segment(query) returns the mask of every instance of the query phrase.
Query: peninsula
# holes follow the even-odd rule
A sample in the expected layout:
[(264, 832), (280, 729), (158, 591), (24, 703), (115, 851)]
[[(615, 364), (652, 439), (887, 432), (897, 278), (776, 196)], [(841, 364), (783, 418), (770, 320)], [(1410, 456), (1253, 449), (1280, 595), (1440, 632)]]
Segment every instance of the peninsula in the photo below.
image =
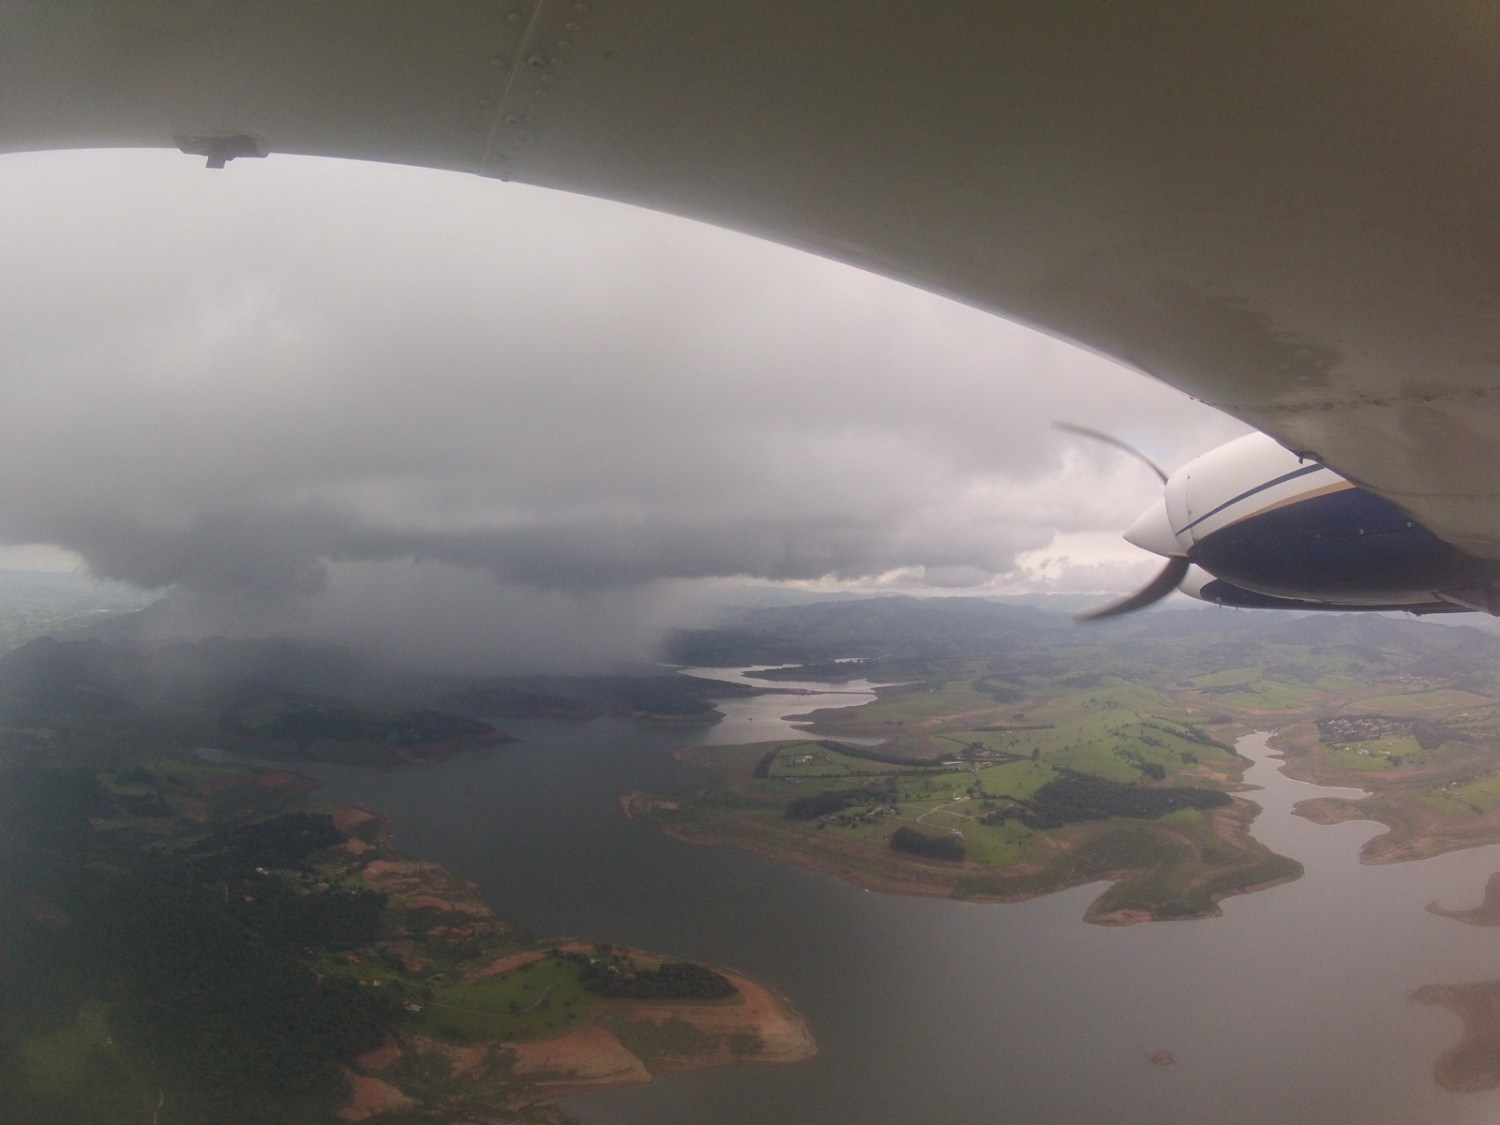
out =
[(1500, 740), (1500, 712), (1491, 700), (1472, 694), (1447, 690), (1411, 693), (1404, 698), (1379, 700), (1379, 710), (1350, 706), (1342, 714), (1283, 726), (1271, 744), (1285, 756), (1287, 775), (1321, 784), (1366, 790), (1367, 796), (1356, 798), (1326, 797), (1300, 803), (1296, 812), (1320, 824), (1360, 819), (1382, 822), (1389, 831), (1368, 841), (1361, 854), (1365, 863), (1384, 863), (1425, 858), (1448, 851), (1500, 842), (1500, 764), (1493, 749)]
[(436, 864), (404, 857), (391, 848), (384, 817), (364, 809), (316, 799), (315, 784), (293, 773), (161, 755), (118, 770), (8, 770), (0, 789), (7, 953), (33, 972), (6, 984), (17, 1017), (1, 1033), (0, 1106), (20, 1120), (140, 1121), (170, 1104), (174, 1120), (359, 1121), (438, 1113), (444, 1119), (562, 1122), (554, 1100), (562, 1094), (644, 1081), (673, 1068), (798, 1062), (816, 1051), (809, 1028), (784, 997), (741, 974), (630, 949), (529, 936), (495, 915), (472, 886)]
[[(1246, 765), (1227, 744), (1190, 720), (1203, 714), (1169, 695), (1110, 676), (1053, 690), (1024, 689), (977, 661), (944, 664), (928, 681), (880, 689), (876, 701), (855, 708), (807, 714), (814, 737), (749, 746), (691, 748), (677, 756), (706, 783), (688, 799), (631, 792), (621, 798), (627, 814), (688, 842), (731, 845), (816, 868), (876, 890), (1004, 903), (1103, 879), (1113, 883), (1087, 910), (1087, 920), (1105, 925), (1212, 915), (1220, 899), (1297, 877), (1301, 865), (1267, 850), (1249, 832), (1258, 807), (1231, 795)], [(839, 738), (883, 738), (876, 748)]]
[(1260, 618), (1242, 623), (1227, 643), (1213, 613), (1172, 615), (1170, 636), (1149, 622), (1073, 631), (1045, 614), (981, 603), (918, 606), (893, 599), (867, 606), (831, 606), (800, 615), (760, 610), (724, 627), (683, 635), (679, 658), (699, 662), (806, 660), (756, 675), (769, 679), (860, 678), (897, 681), (864, 706), (802, 714), (806, 737), (751, 747), (699, 747), (678, 755), (703, 781), (690, 797), (627, 793), (622, 802), (630, 814), (684, 840), (736, 846), (828, 871), (873, 889), (991, 901), (1024, 898), (1102, 879), (1113, 883), (1086, 912), (1091, 922), (1118, 923), (1212, 915), (1221, 899), (1296, 878), (1301, 868), (1253, 839), (1254, 805), (1239, 797), (1245, 763), (1230, 748), (1236, 736), (1271, 729), (1292, 777), (1369, 790), (1367, 799), (1305, 801), (1298, 812), (1323, 821), (1357, 817), (1381, 820), (1392, 830), (1364, 850), (1368, 862), (1392, 861), (1500, 840), (1500, 683), (1490, 669), (1500, 644), (1472, 629), (1404, 625), (1375, 618)]

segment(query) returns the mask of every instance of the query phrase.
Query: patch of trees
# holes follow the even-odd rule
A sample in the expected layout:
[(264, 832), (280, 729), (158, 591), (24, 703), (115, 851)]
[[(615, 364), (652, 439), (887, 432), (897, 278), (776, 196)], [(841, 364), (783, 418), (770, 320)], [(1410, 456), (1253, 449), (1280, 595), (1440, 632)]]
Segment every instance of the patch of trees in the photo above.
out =
[(1084, 690), (1100, 687), (1105, 681), (1105, 677), (1097, 673), (1080, 673), (1061, 680), (1061, 686), (1077, 690)]
[(1025, 693), (1023, 689), (1015, 685), (990, 677), (986, 677), (973, 682), (972, 687), (977, 691), (987, 695), (1001, 703), (1011, 703), (1016, 702), (1024, 698)]
[(1411, 735), (1423, 751), (1431, 751), (1440, 748), (1444, 742), (1452, 740), (1467, 740), (1465, 735), (1463, 739), (1444, 723), (1432, 719), (1419, 718), (1411, 720)]
[(1199, 727), (1189, 723), (1179, 723), (1176, 730), (1160, 726), (1158, 728), (1195, 743), (1227, 752), (1233, 752), (1233, 747), (1217, 739)]
[(1129, 785), (1090, 775), (1068, 771), (1043, 785), (1029, 800), (1014, 802), (985, 815), (981, 822), (996, 826), (1013, 817), (1032, 829), (1041, 830), (1056, 828), (1071, 823), (1117, 817), (1152, 819), (1183, 808), (1206, 809), (1228, 805), (1231, 799), (1227, 794), (1214, 790), (1190, 787), (1149, 788)]
[(785, 807), (784, 816), (787, 820), (806, 821), (839, 812), (853, 805), (870, 803), (874, 796), (869, 789), (854, 789), (832, 790), (794, 799)]
[(582, 983), (588, 991), (610, 998), (655, 1000), (724, 999), (736, 994), (737, 990), (726, 976), (706, 966), (689, 962), (667, 961), (654, 968), (641, 968), (628, 958), (605, 952), (609, 947), (602, 947), (598, 956), (591, 957), (579, 952), (548, 951), (549, 956), (572, 961), (580, 966)]
[(1481, 695), (1491, 695), (1494, 690), (1493, 674), (1487, 670), (1464, 667), (1450, 667), (1443, 675), (1451, 689), (1465, 691)]
[[(1265, 666), (1262, 673), (1264, 678), (1295, 684), (1306, 683), (1316, 678), (1319, 673), (1315, 666), (1308, 663), (1293, 662), (1275, 663)], [(1315, 657), (1323, 657), (1326, 651), (1320, 648), (1312, 648), (1309, 654)], [(1380, 663), (1385, 659), (1377, 652), (1373, 657), (1373, 662)]]
[(897, 798), (897, 781), (895, 775), (889, 775), (883, 783), (857, 788), (824, 791), (795, 799), (788, 803), (784, 812), (785, 819), (803, 821), (831, 815), (851, 806), (878, 803), (894, 803)]
[(884, 752), (868, 747), (843, 743), (832, 740), (818, 740), (817, 745), (826, 750), (861, 760), (910, 768), (924, 766), (927, 762)]
[(903, 825), (893, 833), (889, 843), (890, 849), (926, 858), (950, 861), (962, 861), (965, 857), (965, 847), (957, 836), (931, 834)]
[(125, 1043), (155, 1059), (179, 1119), (270, 1123), (298, 1119), (310, 1102), (332, 1107), (345, 1097), (340, 1064), (382, 1043), (399, 1012), (397, 996), (334, 977), (317, 977), (297, 942), (303, 935), (295, 928), (281, 929), (234, 907), (244, 901), (218, 887), (180, 879), (175, 872), (148, 872), (103, 889), (86, 918), (114, 984), (109, 990), (112, 1029)]
[[(1149, 779), (1153, 781), (1163, 781), (1166, 776), (1166, 769), (1163, 764), (1145, 759), (1139, 750), (1129, 746), (1115, 748), (1114, 754), (1127, 761)], [(1141, 736), (1141, 741), (1148, 745), (1161, 749), (1165, 749), (1161, 741), (1148, 736)]]
[(399, 745), (418, 744), (484, 737), (496, 734), (496, 728), (485, 722), (432, 710), (408, 711), (394, 717), (390, 723), (392, 739)]
[(191, 849), (194, 869), (200, 878), (219, 880), (244, 876), (255, 868), (293, 868), (315, 851), (341, 843), (345, 837), (334, 826), (328, 815), (292, 811), (263, 821), (233, 826), (206, 837)]
[(236, 915), (258, 932), (273, 934), (288, 947), (302, 949), (347, 949), (369, 944), (380, 936), (387, 900), (387, 895), (367, 888), (318, 885), (309, 887), (274, 876), (243, 883), (239, 902), (231, 904)]
[[(6, 1121), (146, 1121), (159, 1109), (162, 1120), (279, 1125), (287, 1121), (329, 1120), (348, 1094), (341, 1066), (385, 1040), (403, 1015), (399, 988), (363, 989), (354, 980), (317, 974), (309, 948), (343, 949), (366, 943), (379, 928), (385, 898), (359, 888), (344, 888), (286, 870), (318, 847), (340, 838), (328, 818), (295, 813), (214, 833), (196, 846), (176, 847), (157, 830), (93, 829), (90, 817), (115, 818), (132, 798), (112, 794), (84, 771), (27, 770), (5, 775), (0, 786), (0, 961), (18, 971), (0, 974), (0, 1115)], [(32, 1043), (79, 1026), (82, 1012), (93, 1012), (100, 1039), (114, 1045), (80, 1054), (66, 1087), (40, 1080), (25, 1063)]]

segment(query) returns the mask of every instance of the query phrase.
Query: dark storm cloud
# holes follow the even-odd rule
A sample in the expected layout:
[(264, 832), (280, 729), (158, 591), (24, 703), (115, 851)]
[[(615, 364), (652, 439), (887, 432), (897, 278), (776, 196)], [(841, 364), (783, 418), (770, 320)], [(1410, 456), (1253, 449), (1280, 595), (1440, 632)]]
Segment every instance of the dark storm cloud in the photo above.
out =
[(904, 571), (933, 586), (981, 587), (1063, 532), (1122, 527), (1151, 496), (1152, 481), (1129, 462), (1050, 432), (1055, 415), (1121, 431), (1170, 463), (1236, 431), (1174, 393), (996, 319), (861, 273), (717, 230), (582, 200), (456, 176), (281, 158), (213, 174), (170, 154), (36, 154), (0, 158), (8, 331), (0, 345), (0, 541), (55, 544), (80, 554), (96, 574), (248, 605), (326, 596), (348, 565), (422, 561), (490, 576), (504, 587), (587, 597), (674, 580), (743, 575), (770, 579), (871, 578)]

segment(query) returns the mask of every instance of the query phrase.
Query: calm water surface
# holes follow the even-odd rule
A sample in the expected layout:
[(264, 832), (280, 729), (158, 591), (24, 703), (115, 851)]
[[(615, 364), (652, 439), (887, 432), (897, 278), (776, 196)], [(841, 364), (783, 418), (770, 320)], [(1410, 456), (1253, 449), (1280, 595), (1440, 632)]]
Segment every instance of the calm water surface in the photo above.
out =
[[(875, 687), (889, 686), (862, 678), (834, 684), (821, 681), (756, 680), (754, 673), (774, 666), (754, 666), (741, 669), (711, 668), (684, 668), (681, 672), (692, 677), (744, 684), (749, 679), (754, 686), (775, 688), (780, 692), (804, 692), (808, 695), (777, 694), (720, 701), (716, 704), (725, 717), (719, 724), (694, 734), (693, 742), (707, 745), (735, 745), (807, 735), (806, 724), (795, 720), (814, 710), (857, 706), (875, 699)], [(839, 741), (859, 745), (877, 745), (882, 739), (839, 736)]]
[[(1363, 1122), (1401, 1124), (1500, 1121), (1500, 1094), (1457, 1095), (1431, 1082), (1431, 1062), (1459, 1038), (1457, 1017), (1407, 1000), (1417, 985), (1500, 977), (1500, 933), (1429, 915), (1424, 904), (1475, 905), (1490, 873), (1500, 869), (1500, 846), (1409, 864), (1368, 868), (1357, 863), (1358, 847), (1381, 828), (1368, 822), (1319, 827), (1289, 814), (1296, 800), (1335, 792), (1282, 777), (1259, 735), (1241, 741), (1262, 811), (1254, 834), (1308, 868), (1298, 882), (1225, 902), (1221, 919), (1110, 928), (1083, 924), (1081, 915), (1102, 884), (1003, 907), (873, 894), (815, 873), (733, 851), (680, 844), (624, 819), (615, 796), (626, 787), (681, 792), (692, 785), (670, 756), (674, 745), (705, 737), (602, 720), (594, 723), (505, 722), (522, 744), (454, 758), (428, 771), (387, 774), (321, 764), (304, 771), (325, 781), (327, 795), (390, 812), (398, 847), (443, 863), (477, 883), (499, 913), (536, 931), (637, 946), (742, 969), (783, 991), (811, 1022), (821, 1053), (805, 1065), (670, 1074), (646, 1086), (574, 1098), (567, 1108), (587, 1125), (761, 1125), (774, 1121), (845, 1125), (1024, 1122)], [(768, 713), (763, 699), (733, 702), (708, 740), (739, 741), (736, 721), (758, 740), (798, 733)], [(769, 702), (784, 715), (842, 701), (835, 696)], [(1157, 1051), (1171, 1052), (1175, 1066), (1152, 1065)]]

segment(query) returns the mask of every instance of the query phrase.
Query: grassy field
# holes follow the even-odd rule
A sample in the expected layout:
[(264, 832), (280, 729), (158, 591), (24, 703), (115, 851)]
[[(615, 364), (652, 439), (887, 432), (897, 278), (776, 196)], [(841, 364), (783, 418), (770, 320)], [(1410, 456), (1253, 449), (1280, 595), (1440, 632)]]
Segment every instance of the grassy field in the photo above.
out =
[(1383, 694), (1362, 697), (1360, 701), (1361, 708), (1373, 711), (1401, 715), (1421, 715), (1436, 714), (1446, 715), (1461, 713), (1467, 709), (1493, 706), (1493, 700), (1471, 692), (1446, 689), (1436, 689), (1398, 694)]
[[(1321, 783), (1363, 785), (1379, 791), (1361, 810), (1394, 826), (1390, 848), (1437, 849), (1500, 838), (1500, 711), (1491, 691), (1500, 679), (1466, 657), (1449, 660), (1443, 653), (1472, 643), (1458, 633), (1427, 629), (1414, 642), (1392, 625), (1352, 619), (1340, 622), (1297, 621), (1278, 638), (1125, 650), (1100, 634), (1070, 633), (1061, 647), (994, 659), (927, 660), (917, 682), (881, 690), (875, 701), (855, 709), (813, 711), (815, 732), (882, 737), (875, 751), (902, 764), (874, 761), (815, 738), (747, 748), (701, 749), (685, 756), (706, 782), (699, 799), (669, 805), (644, 801), (642, 817), (684, 838), (735, 844), (834, 871), (870, 886), (981, 898), (1040, 893), (1090, 879), (1113, 879), (1093, 913), (1112, 920), (1205, 915), (1224, 894), (1296, 876), (1298, 865), (1265, 851), (1246, 832), (1248, 806), (1171, 808), (1159, 814), (1041, 814), (1062, 782), (1082, 778), (1101, 792), (1233, 790), (1244, 766), (1229, 744), (1237, 735), (1270, 726), (1285, 732), (1291, 770)], [(1317, 721), (1342, 715), (1354, 724), (1320, 733)], [(905, 842), (933, 852), (916, 856), (892, 848), (904, 831)]]
[[(732, 843), (838, 872), (868, 885), (981, 898), (1014, 898), (1105, 877), (1117, 881), (1093, 911), (1103, 921), (1213, 913), (1217, 899), (1239, 888), (1294, 876), (1297, 866), (1272, 855), (1235, 827), (1248, 819), (1248, 805), (1211, 814), (1194, 806), (1145, 817), (1054, 807), (1059, 792), (1083, 777), (1109, 802), (1143, 790), (1169, 795), (1222, 789), (1236, 781), (1244, 764), (1204, 723), (1219, 731), (1230, 717), (1189, 682), (1168, 689), (1115, 674), (1054, 674), (1026, 679), (1023, 690), (1007, 681), (1002, 702), (980, 662), (957, 661), (921, 684), (882, 690), (875, 701), (857, 708), (818, 713), (818, 729), (834, 734), (882, 732), (887, 740), (872, 753), (897, 755), (901, 764), (861, 756), (872, 752), (808, 738), (744, 747), (699, 747), (683, 756), (707, 783), (699, 798), (683, 802), (644, 801), (636, 814), (683, 838)], [(1209, 683), (1216, 692), (1249, 678), (1234, 671)], [(1284, 685), (1282, 704), (1313, 693)]]
[(566, 1030), (600, 1000), (583, 987), (578, 965), (550, 958), (526, 963), (513, 971), (471, 983), (444, 983), (436, 986), (420, 1015), (419, 1024), (424, 1030), (439, 1037), (468, 1041), (491, 1040), (517, 1041), (554, 1035)]

